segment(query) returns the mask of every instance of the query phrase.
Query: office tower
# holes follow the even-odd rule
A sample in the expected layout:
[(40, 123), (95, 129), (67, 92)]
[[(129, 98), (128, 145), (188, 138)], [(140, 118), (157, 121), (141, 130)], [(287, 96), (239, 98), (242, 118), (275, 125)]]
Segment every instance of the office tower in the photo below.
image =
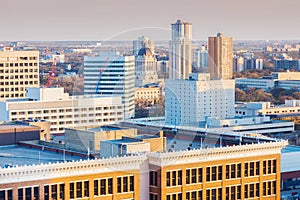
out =
[(229, 118), (233, 118), (235, 114), (234, 105), (235, 107), (235, 84), (234, 80), (210, 80), (210, 73), (201, 73), (197, 74), (195, 73), (190, 75), (189, 79), (185, 80), (170, 80), (166, 81), (165, 88), (166, 110), (165, 123), (169, 125), (195, 126), (199, 126), (199, 122), (205, 122), (207, 117)]
[(95, 124), (102, 125), (112, 124), (124, 120), (124, 109), (121, 97), (97, 96), (76, 96), (70, 97), (68, 93), (64, 93), (64, 88), (27, 88), (26, 98), (22, 99), (8, 99), (0, 101), (0, 121), (15, 121), (35, 119), (36, 120), (46, 120), (51, 122), (50, 129), (51, 133), (63, 133), (65, 128), (90, 126)]
[(88, 56), (84, 57), (84, 94), (99, 94), (107, 96), (122, 96), (122, 102), (124, 105), (124, 118), (126, 119), (130, 118), (134, 116), (134, 101), (135, 69), (135, 61), (134, 56), (123, 56), (116, 53), (110, 52), (104, 52), (99, 55), (93, 56)]
[(209, 69), (211, 77), (211, 79), (222, 79), (224, 80), (233, 78), (233, 68), (232, 64), (233, 60), (233, 55), (232, 38), (230, 37), (225, 37), (222, 33), (218, 33), (216, 37), (209, 37), (208, 45), (209, 61)]
[(177, 22), (173, 24), (171, 24), (172, 33), (172, 37), (170, 43), (170, 53), (169, 51), (170, 66), (169, 79), (187, 79), (190, 72), (191, 74), (192, 70), (192, 24), (187, 22), (184, 22), (180, 20), (177, 20)]
[(11, 48), (4, 48), (0, 53), (0, 99), (9, 98), (24, 98), (26, 95), (26, 87), (39, 87), (39, 51), (15, 51)]
[(170, 61), (166, 60), (159, 60), (161, 61), (157, 61), (157, 65), (158, 77), (162, 79), (168, 79), (169, 77), (170, 65)]
[(155, 53), (154, 50), (154, 42), (147, 37), (143, 36), (142, 36), (137, 39), (139, 40), (134, 40), (133, 43), (133, 55), (136, 56), (137, 56), (140, 50), (140, 49), (145, 48), (149, 48), (153, 55)]
[(148, 83), (153, 83), (158, 81), (157, 65), (157, 61), (155, 56), (151, 51), (149, 48), (141, 48), (137, 56), (135, 58), (135, 85), (136, 87), (140, 87)]

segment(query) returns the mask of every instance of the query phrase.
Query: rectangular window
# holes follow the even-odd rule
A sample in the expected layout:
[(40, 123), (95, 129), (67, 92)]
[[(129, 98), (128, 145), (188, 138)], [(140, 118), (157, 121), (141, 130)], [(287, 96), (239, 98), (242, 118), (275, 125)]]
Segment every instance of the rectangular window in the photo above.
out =
[(123, 192), (128, 192), (128, 177), (123, 177)]
[(73, 199), (75, 198), (74, 183), (70, 183), (70, 198)]
[(51, 185), (51, 198), (53, 199), (57, 199), (57, 185)]
[(121, 187), (122, 187), (121, 183), (122, 185), (121, 181), (121, 177), (118, 177), (117, 180), (117, 192), (120, 193), (122, 192)]
[(198, 181), (199, 183), (202, 182), (202, 168), (198, 168)]
[(192, 173), (191, 180), (192, 183), (196, 183), (197, 182), (196, 177), (197, 179), (197, 173), (196, 169), (192, 169)]
[(106, 179), (101, 179), (100, 182), (100, 195), (106, 195)]
[(82, 198), (83, 194), (82, 196), (82, 182), (76, 182), (76, 197), (78, 198)]
[(176, 171), (172, 171), (172, 186), (176, 186)]
[(99, 180), (94, 180), (94, 195), (97, 196), (99, 195)]
[(112, 190), (113, 184), (113, 180), (114, 179), (110, 178), (108, 180), (108, 194), (112, 194), (113, 188)]
[(84, 181), (84, 197), (89, 197), (89, 181)]
[(257, 161), (256, 164), (256, 171), (255, 169), (256, 172), (257, 177), (260, 173), (259, 166), (259, 161)]
[(49, 200), (50, 198), (49, 189), (49, 185), (45, 185), (47, 186), (44, 186), (44, 198), (45, 200)]
[[(64, 184), (60, 184), (60, 192), (59, 193), (60, 199), (65, 199), (65, 184), (63, 183)], [(37, 197), (37, 199), (38, 199), (38, 198)]]
[(26, 188), (25, 191), (25, 200), (31, 200), (32, 199), (31, 188), (30, 186), (30, 188)]
[(170, 172), (167, 172), (166, 179), (167, 184), (166, 182), (167, 186), (167, 187), (171, 185), (170, 182)]
[[(18, 200), (23, 200), (23, 196), (24, 196), (23, 192), (23, 188), (19, 188), (18, 191)], [(44, 199), (46, 200), (46, 198)], [(49, 197), (48, 198), (49, 200)]]
[(186, 172), (186, 184), (190, 184), (190, 169), (187, 169)]
[(276, 168), (277, 167), (276, 163), (277, 165), (276, 160), (273, 160), (272, 163), (272, 169), (273, 167), (272, 173), (276, 173)]
[(134, 176), (130, 176), (130, 191), (133, 192), (134, 190)]

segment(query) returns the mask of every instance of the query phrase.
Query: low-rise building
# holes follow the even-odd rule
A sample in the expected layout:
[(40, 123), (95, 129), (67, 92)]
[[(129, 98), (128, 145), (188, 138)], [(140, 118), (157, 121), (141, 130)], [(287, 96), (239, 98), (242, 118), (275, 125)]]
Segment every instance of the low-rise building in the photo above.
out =
[(135, 91), (135, 101), (145, 101), (149, 102), (154, 103), (160, 100), (163, 94), (162, 93), (162, 88), (157, 86), (158, 87), (154, 87), (150, 86), (148, 87), (144, 87), (136, 88)]
[(128, 128), (122, 128), (115, 126), (101, 126), (99, 127), (92, 127), (70, 128), (66, 128), (65, 133), (65, 145), (66, 149), (78, 151), (83, 152), (94, 151), (98, 151), (99, 153), (100, 147), (100, 141), (112, 140), (123, 139), (121, 138), (125, 136), (128, 137), (134, 137), (138, 134), (136, 129)]
[(7, 121), (26, 120), (33, 119), (51, 121), (51, 133), (60, 133), (64, 132), (64, 128), (73, 127), (78, 127), (96, 125), (106, 125), (115, 123), (124, 119), (124, 108), (121, 97), (111, 97), (90, 95), (69, 97), (68, 93), (64, 93), (63, 88), (27, 88), (27, 97), (23, 99), (7, 99), (0, 102), (0, 121)]
[(218, 200), (227, 199), (244, 199), (253, 198), (265, 200), (280, 199), (280, 161), (281, 149), (286, 146), (288, 142), (275, 140), (264, 143), (251, 144), (243, 145), (178, 151), (174, 152), (150, 152), (146, 154), (90, 160), (30, 165), (9, 167), (0, 169), (0, 196), (9, 199), (15, 198), (20, 199), (68, 199), (79, 199), (83, 198), (96, 199), (134, 199), (149, 200), (158, 199), (162, 200), (179, 199), (214, 199)]

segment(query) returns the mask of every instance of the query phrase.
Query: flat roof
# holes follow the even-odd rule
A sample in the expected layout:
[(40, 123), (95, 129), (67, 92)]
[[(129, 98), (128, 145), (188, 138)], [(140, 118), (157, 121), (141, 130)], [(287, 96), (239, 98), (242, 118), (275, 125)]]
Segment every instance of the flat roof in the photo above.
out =
[(0, 133), (2, 133), (14, 131), (15, 128), (17, 132), (19, 129), (26, 130), (40, 130), (40, 128), (36, 126), (29, 125), (23, 124), (0, 124)]
[(282, 153), (287, 153), (296, 152), (300, 152), (300, 146), (289, 145), (287, 146), (286, 147), (282, 149)]
[(38, 149), (22, 147), (20, 146), (5, 146), (1, 147), (0, 148), (0, 168), (2, 168), (6, 165), (14, 166), (19, 165), (17, 166), (25, 165), (53, 163), (56, 162), (61, 162), (65, 160), (68, 161), (84, 159), (82, 157), (74, 156), (73, 156), (66, 154), (65, 155), (53, 152), (47, 151), (43, 151)]
[(112, 126), (99, 126), (101, 127), (88, 128), (87, 130), (96, 132), (109, 131), (113, 131), (125, 129), (129, 129), (127, 128), (123, 128)]

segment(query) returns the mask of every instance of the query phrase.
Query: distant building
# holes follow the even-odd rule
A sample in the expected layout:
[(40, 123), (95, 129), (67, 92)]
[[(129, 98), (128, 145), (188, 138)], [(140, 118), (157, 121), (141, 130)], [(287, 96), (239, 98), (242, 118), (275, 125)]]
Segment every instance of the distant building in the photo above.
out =
[(136, 87), (140, 87), (148, 83), (153, 83), (158, 81), (157, 65), (157, 61), (155, 56), (151, 51), (149, 48), (142, 48), (138, 53), (135, 58), (135, 85)]
[(296, 70), (300, 70), (300, 60), (286, 59), (275, 59), (274, 62), (274, 70), (277, 71), (281, 69), (285, 70), (289, 70), (293, 69)]
[(192, 62), (193, 58), (192, 57), (192, 24), (187, 22), (184, 22), (180, 20), (177, 20), (177, 22), (173, 24), (171, 24), (172, 33), (172, 37), (170, 43), (169, 57), (170, 63), (169, 79), (175, 80), (178, 79), (187, 79), (189, 75), (192, 71)]
[(143, 36), (142, 36), (137, 39), (139, 40), (134, 40), (133, 43), (133, 55), (136, 56), (138, 55), (140, 50), (142, 49), (149, 48), (153, 55), (155, 53), (154, 44), (154, 42), (147, 37)]
[(162, 88), (160, 87), (140, 87), (135, 89), (135, 101), (140, 101), (138, 100), (144, 101), (148, 101), (153, 103), (156, 102), (161, 99), (162, 95)]
[(244, 58), (241, 56), (235, 56), (233, 59), (233, 71), (236, 72), (241, 72), (245, 70), (244, 63)]
[(33, 119), (51, 121), (51, 133), (60, 133), (64, 132), (64, 128), (88, 126), (97, 124), (100, 125), (106, 125), (115, 123), (124, 119), (124, 107), (122, 103), (121, 97), (97, 96), (76, 96), (70, 97), (66, 92), (65, 94), (63, 88), (27, 88), (27, 98), (21, 99), (8, 99), (0, 102), (0, 121), (7, 121), (28, 120)]
[(134, 56), (122, 56), (115, 53), (107, 53), (103, 52), (96, 56), (88, 56), (84, 57), (84, 94), (98, 94), (108, 96), (118, 96), (122, 97), (122, 102), (124, 105), (124, 119), (130, 118), (134, 116), (134, 97), (135, 75), (135, 60)]
[(207, 117), (231, 118), (234, 117), (234, 110), (235, 94), (234, 96), (235, 87), (234, 80), (210, 80), (210, 73), (202, 74), (191, 74), (188, 80), (171, 80), (167, 81), (165, 86), (166, 116), (165, 123), (170, 125), (193, 126), (199, 126), (199, 122), (204, 122)]
[(201, 48), (195, 50), (194, 53), (195, 67), (201, 72), (205, 72), (206, 69), (208, 69), (208, 59), (209, 61), (207, 47), (206, 45), (202, 45)]
[(300, 89), (300, 72), (274, 72), (273, 71), (272, 76), (268, 76), (261, 78), (237, 78), (235, 79), (237, 87), (239, 87), (243, 89), (251, 88), (258, 88), (266, 90), (266, 91), (271, 89), (275, 87), (279, 88), (288, 89)]
[(217, 36), (211, 37), (208, 38), (208, 43), (209, 65), (209, 72), (210, 70), (211, 79), (221, 79), (225, 80), (234, 78), (233, 77), (233, 54), (232, 37), (225, 37), (222, 33), (218, 33)]
[(160, 60), (162, 61), (157, 61), (157, 65), (158, 77), (161, 79), (169, 79), (170, 63), (170, 61), (164, 60)]
[(26, 88), (31, 87), (39, 87), (39, 51), (15, 51), (11, 48), (4, 48), (4, 50), (0, 52), (0, 99), (9, 98), (24, 98), (26, 94)]

